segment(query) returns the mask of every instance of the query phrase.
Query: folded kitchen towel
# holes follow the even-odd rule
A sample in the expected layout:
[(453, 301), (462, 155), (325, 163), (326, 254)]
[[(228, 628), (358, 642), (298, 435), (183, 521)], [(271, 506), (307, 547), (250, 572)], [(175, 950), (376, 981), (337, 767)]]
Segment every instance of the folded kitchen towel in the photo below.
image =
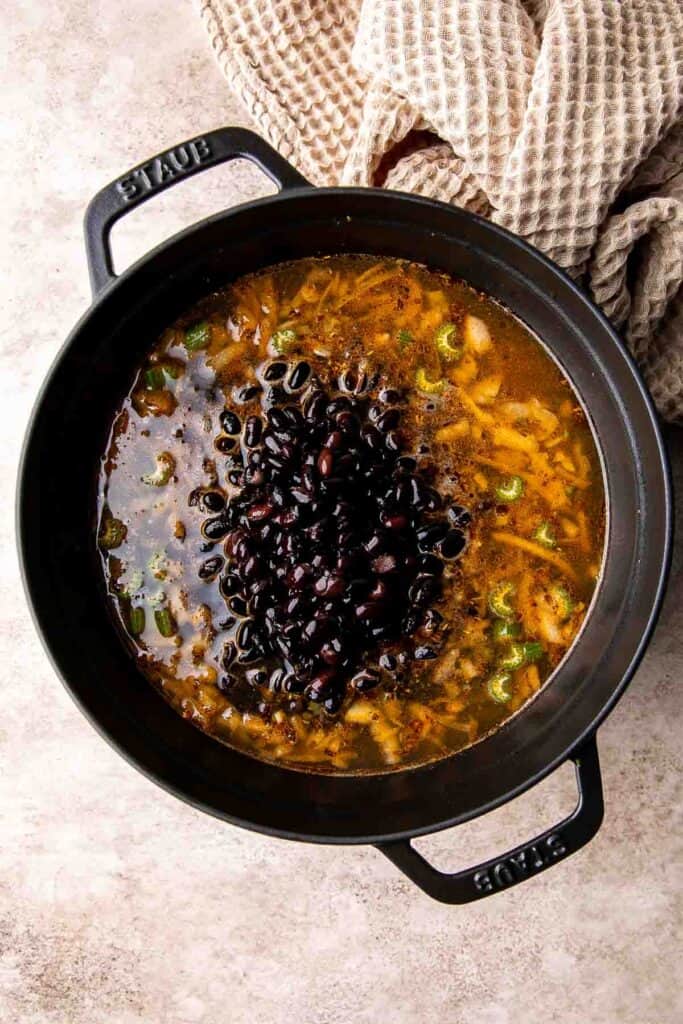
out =
[(624, 335), (665, 419), (683, 421), (683, 0), (197, 0), (222, 70), (262, 133), (315, 184), (376, 185), (417, 192), (481, 213), (536, 245), (580, 281)]

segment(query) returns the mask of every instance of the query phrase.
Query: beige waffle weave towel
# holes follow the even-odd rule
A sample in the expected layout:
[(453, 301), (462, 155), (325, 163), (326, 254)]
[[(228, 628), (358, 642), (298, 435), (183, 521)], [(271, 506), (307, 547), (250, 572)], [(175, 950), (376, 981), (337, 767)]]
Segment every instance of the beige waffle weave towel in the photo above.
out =
[(197, 0), (222, 70), (263, 134), (315, 184), (383, 185), (445, 200), (483, 214), (528, 240), (577, 277), (625, 336), (643, 372), (662, 416), (683, 422), (683, 0)]

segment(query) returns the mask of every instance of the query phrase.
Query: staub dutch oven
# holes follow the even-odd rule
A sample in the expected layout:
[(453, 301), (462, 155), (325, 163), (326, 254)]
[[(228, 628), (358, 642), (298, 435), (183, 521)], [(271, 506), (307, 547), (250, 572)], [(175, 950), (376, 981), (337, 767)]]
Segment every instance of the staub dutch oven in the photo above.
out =
[[(672, 510), (666, 459), (651, 402), (624, 346), (599, 311), (560, 269), (516, 237), (462, 210), (413, 195), (374, 189), (313, 187), (257, 135), (239, 128), (222, 128), (166, 151), (103, 189), (92, 201), (86, 214), (86, 241), (94, 300), (60, 352), (37, 401), (28, 432), (20, 474), (18, 518), (20, 552), (27, 593), (39, 632), (68, 690), (97, 729), (140, 771), (180, 798), (231, 823), (279, 837), (329, 844), (372, 843), (429, 895), (448, 903), (465, 903), (509, 887), (557, 863), (589, 841), (599, 827), (604, 812), (595, 731), (627, 686), (651, 635), (662, 596), (669, 562)], [(555, 674), (528, 706), (488, 737), (460, 753), (421, 767), (378, 774), (338, 776), (303, 772), (267, 764), (224, 746), (186, 723), (139, 674), (110, 619), (95, 547), (95, 486), (99, 460), (115, 410), (149, 344), (162, 328), (203, 295), (241, 275), (283, 260), (346, 252), (409, 258), (462, 278), (508, 307), (541, 338), (575, 388), (591, 422), (602, 461), (608, 508), (607, 543), (602, 575), (582, 632)], [(204, 220), (159, 246), (117, 278), (112, 271), (109, 229), (118, 218), (167, 187), (206, 168), (240, 157), (254, 162), (279, 188), (278, 194), (231, 209)], [(568, 758), (575, 762), (579, 796), (575, 811), (557, 826), (493, 860), (451, 875), (435, 870), (411, 845), (411, 838), (460, 824), (497, 806), (532, 786)]]

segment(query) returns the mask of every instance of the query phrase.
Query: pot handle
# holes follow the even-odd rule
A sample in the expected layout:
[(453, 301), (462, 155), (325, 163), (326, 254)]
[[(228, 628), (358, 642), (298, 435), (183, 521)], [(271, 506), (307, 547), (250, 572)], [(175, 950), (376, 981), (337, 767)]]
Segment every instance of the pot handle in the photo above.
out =
[(377, 848), (395, 864), (403, 873), (432, 898), (448, 904), (465, 904), (507, 889), (544, 870), (578, 850), (592, 839), (597, 832), (603, 819), (603, 794), (596, 739), (594, 734), (570, 755), (575, 764), (579, 798), (575, 811), (558, 825), (503, 855), (476, 866), (453, 873), (442, 872), (430, 865), (412, 846), (409, 839), (377, 844)]
[(178, 182), (206, 169), (237, 158), (244, 158), (257, 165), (280, 190), (292, 188), (311, 187), (309, 182), (263, 139), (252, 131), (237, 127), (222, 127), (177, 145), (130, 170), (120, 178), (107, 185), (93, 197), (87, 209), (84, 223), (86, 251), (93, 298), (116, 278), (113, 268), (109, 238), (112, 225), (127, 212)]

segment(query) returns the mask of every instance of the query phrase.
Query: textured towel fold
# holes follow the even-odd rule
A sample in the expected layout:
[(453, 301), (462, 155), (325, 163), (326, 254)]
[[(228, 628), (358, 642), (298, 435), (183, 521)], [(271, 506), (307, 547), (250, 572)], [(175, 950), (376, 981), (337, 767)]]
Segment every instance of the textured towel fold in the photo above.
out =
[(261, 132), (315, 184), (382, 185), (442, 199), (482, 214), (528, 240), (578, 279), (622, 332), (640, 366), (662, 416), (683, 422), (683, 0), (325, 0), (198, 0), (221, 68)]

